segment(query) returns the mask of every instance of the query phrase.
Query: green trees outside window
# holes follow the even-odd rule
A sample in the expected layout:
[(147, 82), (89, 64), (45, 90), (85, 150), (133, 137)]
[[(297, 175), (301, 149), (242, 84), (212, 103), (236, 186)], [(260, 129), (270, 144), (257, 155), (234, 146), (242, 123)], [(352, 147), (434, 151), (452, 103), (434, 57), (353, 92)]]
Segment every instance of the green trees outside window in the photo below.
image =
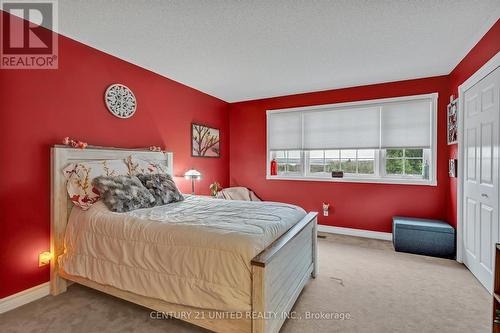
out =
[(386, 149), (386, 161), (385, 166), (386, 170), (386, 174), (391, 175), (423, 175), (424, 161), (423, 153), (423, 149)]

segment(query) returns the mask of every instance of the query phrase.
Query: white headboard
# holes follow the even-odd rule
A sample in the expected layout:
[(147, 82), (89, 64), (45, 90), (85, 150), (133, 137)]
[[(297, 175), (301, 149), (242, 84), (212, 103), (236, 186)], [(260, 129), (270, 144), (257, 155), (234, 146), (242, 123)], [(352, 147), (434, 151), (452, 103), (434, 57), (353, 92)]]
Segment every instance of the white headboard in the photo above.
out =
[(103, 147), (89, 147), (85, 149), (73, 148), (62, 145), (56, 145), (51, 148), (51, 252), (53, 257), (51, 261), (51, 290), (52, 294), (57, 294), (66, 290), (66, 281), (59, 276), (57, 259), (64, 251), (64, 237), (71, 207), (66, 187), (66, 179), (63, 174), (62, 169), (70, 163), (99, 160), (123, 159), (131, 155), (160, 163), (165, 165), (168, 173), (174, 176), (173, 163), (173, 153), (169, 152), (157, 152), (141, 149), (127, 149)]

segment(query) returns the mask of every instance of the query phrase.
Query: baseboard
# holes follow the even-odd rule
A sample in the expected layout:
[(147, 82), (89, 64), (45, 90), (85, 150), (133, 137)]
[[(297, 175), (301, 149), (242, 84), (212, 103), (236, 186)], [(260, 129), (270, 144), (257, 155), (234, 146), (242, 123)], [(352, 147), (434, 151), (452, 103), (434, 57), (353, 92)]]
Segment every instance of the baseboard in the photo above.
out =
[(352, 236), (368, 238), (392, 241), (392, 233), (373, 231), (358, 229), (339, 227), (323, 225), (318, 225), (318, 231), (327, 233), (347, 235)]
[(0, 299), (0, 314), (11, 310), (46, 296), (50, 294), (50, 284), (51, 283), (47, 282), (25, 290), (10, 296)]

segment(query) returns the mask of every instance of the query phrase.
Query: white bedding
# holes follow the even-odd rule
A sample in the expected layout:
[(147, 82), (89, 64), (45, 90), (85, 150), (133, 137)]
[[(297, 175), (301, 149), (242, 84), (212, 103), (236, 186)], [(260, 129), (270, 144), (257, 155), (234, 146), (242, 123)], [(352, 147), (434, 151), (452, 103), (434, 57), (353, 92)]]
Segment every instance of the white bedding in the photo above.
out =
[(100, 201), (86, 211), (76, 208), (72, 210), (65, 237), (65, 254), (59, 258), (60, 268), (69, 274), (81, 276), (102, 284), (109, 285), (138, 294), (161, 299), (173, 303), (208, 309), (235, 311), (251, 311), (251, 259), (306, 215), (305, 211), (299, 207), (282, 203), (235, 201), (188, 196), (185, 201), (126, 213), (112, 213)]

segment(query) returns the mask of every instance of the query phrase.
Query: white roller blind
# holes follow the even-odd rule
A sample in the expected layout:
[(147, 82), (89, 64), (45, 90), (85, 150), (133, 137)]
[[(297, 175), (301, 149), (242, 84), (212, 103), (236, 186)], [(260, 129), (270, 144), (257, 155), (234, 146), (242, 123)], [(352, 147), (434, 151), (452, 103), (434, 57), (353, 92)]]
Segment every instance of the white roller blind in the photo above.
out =
[(301, 112), (276, 112), (268, 114), (268, 130), (269, 150), (302, 149), (302, 125)]
[(431, 119), (432, 111), (432, 103), (430, 99), (414, 100), (403, 102), (386, 103), (382, 104), (381, 123), (381, 148), (431, 148), (431, 129), (432, 123)]
[(385, 100), (357, 106), (349, 106), (335, 105), (289, 111), (269, 111), (268, 116), (268, 142), (270, 150), (303, 150), (355, 149), (418, 148), (431, 148), (432, 140), (432, 131), (435, 103), (432, 96), (419, 98), (410, 97), (406, 100)]
[(355, 108), (314, 111), (305, 111), (303, 115), (304, 119), (304, 149), (378, 149), (380, 145), (380, 107), (357, 107)]

